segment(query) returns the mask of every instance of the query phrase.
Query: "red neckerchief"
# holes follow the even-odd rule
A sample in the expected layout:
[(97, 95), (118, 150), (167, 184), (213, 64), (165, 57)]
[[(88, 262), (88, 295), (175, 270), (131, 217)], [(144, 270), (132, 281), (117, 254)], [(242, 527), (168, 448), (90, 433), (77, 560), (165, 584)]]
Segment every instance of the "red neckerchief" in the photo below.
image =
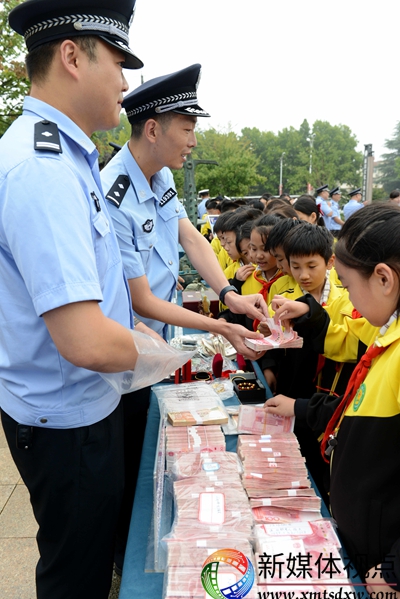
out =
[[(262, 288), (259, 292), (267, 303), (269, 289), (273, 283), (283, 276), (283, 271), (278, 270), (276, 274), (267, 282), (264, 277), (259, 277), (256, 275), (257, 271), (254, 271), (253, 274), (254, 279), (262, 284)], [(253, 330), (256, 331), (261, 321), (257, 319), (253, 321)]]
[(386, 347), (379, 347), (372, 345), (362, 357), (360, 361), (354, 370), (350, 378), (344, 395), (341, 401), (337, 407), (326, 428), (321, 445), (321, 453), (324, 461), (329, 463), (326, 452), (328, 446), (332, 447), (328, 454), (329, 456), (336, 443), (337, 445), (336, 437), (340, 424), (346, 410), (350, 404), (359, 388), (366, 377), (371, 366), (372, 360), (386, 350)]

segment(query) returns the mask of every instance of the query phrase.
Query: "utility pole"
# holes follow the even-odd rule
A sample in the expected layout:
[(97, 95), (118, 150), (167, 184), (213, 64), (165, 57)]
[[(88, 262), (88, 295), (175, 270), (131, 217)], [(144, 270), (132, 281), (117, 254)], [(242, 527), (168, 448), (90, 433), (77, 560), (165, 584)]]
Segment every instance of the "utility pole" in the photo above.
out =
[(279, 194), (280, 196), (283, 192), (283, 185), (282, 181), (283, 177), (283, 158), (285, 154), (285, 152), (283, 152), (280, 159), (280, 177), (279, 190)]
[(373, 155), (372, 144), (365, 144), (364, 147), (363, 177), (362, 188), (362, 203), (372, 203), (373, 178), (374, 159)]
[(191, 155), (188, 155), (185, 163), (184, 164), (184, 195), (183, 204), (186, 210), (189, 219), (196, 228), (197, 224), (197, 198), (195, 182), (195, 169), (198, 164), (206, 164), (219, 165), (215, 160), (194, 160)]

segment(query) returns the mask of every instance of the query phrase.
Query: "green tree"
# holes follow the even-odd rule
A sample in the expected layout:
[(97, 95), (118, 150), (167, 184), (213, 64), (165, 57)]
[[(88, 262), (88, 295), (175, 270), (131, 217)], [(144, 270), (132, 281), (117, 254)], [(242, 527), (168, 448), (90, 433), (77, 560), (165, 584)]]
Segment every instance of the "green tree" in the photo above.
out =
[(312, 156), (312, 167), (311, 184), (315, 187), (327, 183), (331, 186), (335, 184), (347, 184), (351, 186), (358, 186), (361, 182), (361, 169), (363, 158), (362, 152), (356, 152), (357, 140), (347, 125), (337, 125), (333, 126), (325, 121), (316, 121), (313, 126), (314, 142)]
[(100, 167), (104, 166), (110, 158), (114, 150), (112, 146), (110, 146), (110, 141), (122, 147), (130, 138), (131, 127), (125, 113), (122, 113), (120, 117), (120, 122), (117, 127), (107, 131), (103, 131), (95, 132), (91, 138), (95, 144), (99, 153), (99, 161)]
[[(233, 131), (219, 132), (214, 129), (196, 131), (198, 145), (193, 151), (193, 159), (212, 160), (218, 161), (218, 166), (202, 164), (196, 167), (195, 179), (197, 189), (209, 188), (212, 196), (220, 195), (235, 196), (241, 196), (248, 195), (250, 188), (254, 185), (262, 182), (263, 178), (257, 174), (257, 167), (258, 161), (248, 141), (240, 138)], [(183, 171), (175, 171), (174, 176), (179, 196), (182, 197), (183, 191)]]
[[(326, 122), (316, 121), (312, 128), (305, 119), (298, 130), (292, 127), (284, 129), (277, 134), (246, 128), (242, 130), (242, 137), (248, 141), (258, 159), (258, 174), (262, 176), (266, 182), (267, 191), (277, 194), (280, 180), (280, 165), (282, 156), (282, 179), (283, 189), (292, 194), (306, 193), (308, 182), (315, 188), (324, 183), (358, 185), (360, 181), (360, 170), (362, 162), (362, 154), (356, 151), (357, 140), (348, 127), (344, 125), (333, 126)], [(312, 172), (310, 177), (310, 153), (312, 153)], [(261, 193), (261, 188), (257, 188), (256, 192)]]
[(258, 175), (262, 177), (262, 181), (252, 184), (250, 191), (251, 195), (261, 195), (267, 190), (271, 193), (277, 193), (279, 184), (279, 161), (282, 153), (278, 145), (277, 137), (272, 131), (265, 132), (255, 128), (244, 128), (241, 133), (243, 141), (247, 142), (250, 148), (258, 159), (257, 170)]
[(385, 141), (385, 147), (391, 151), (382, 155), (382, 163), (379, 168), (382, 174), (380, 178), (380, 183), (383, 184), (385, 190), (388, 194), (394, 189), (400, 188), (400, 120), (395, 127), (392, 138)]
[(24, 60), (24, 56), (26, 51), (24, 39), (22, 36), (14, 32), (8, 25), (8, 15), (12, 8), (19, 4), (22, 0), (4, 0), (0, 2), (0, 25), (1, 29), (0, 44), (0, 82), (1, 90), (0, 113), (0, 135), (2, 135), (13, 121), (21, 114), (23, 100), (29, 90), (29, 82), (27, 78)]

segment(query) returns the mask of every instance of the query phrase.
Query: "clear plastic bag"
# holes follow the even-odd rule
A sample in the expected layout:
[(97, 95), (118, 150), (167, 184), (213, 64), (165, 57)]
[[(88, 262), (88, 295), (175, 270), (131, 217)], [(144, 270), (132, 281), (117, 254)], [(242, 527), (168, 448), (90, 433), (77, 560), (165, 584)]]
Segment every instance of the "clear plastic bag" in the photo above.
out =
[(162, 341), (149, 336), (141, 332), (130, 330), (139, 355), (136, 362), (135, 369), (117, 373), (100, 373), (103, 379), (121, 395), (130, 392), (153, 385), (159, 382), (176, 370), (192, 358), (195, 352), (181, 351), (174, 348)]

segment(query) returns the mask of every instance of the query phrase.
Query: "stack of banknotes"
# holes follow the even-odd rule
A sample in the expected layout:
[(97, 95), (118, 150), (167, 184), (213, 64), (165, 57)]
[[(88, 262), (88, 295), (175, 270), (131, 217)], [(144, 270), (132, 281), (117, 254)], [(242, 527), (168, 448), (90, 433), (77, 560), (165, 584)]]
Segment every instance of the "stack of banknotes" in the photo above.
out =
[(181, 428), (177, 428), (167, 425), (166, 430), (166, 470), (170, 471), (177, 458), (185, 453), (197, 454), (206, 452), (225, 451), (225, 437), (220, 426), (216, 425), (204, 426), (196, 426)]
[(259, 407), (252, 405), (241, 405), (239, 409), (237, 428), (239, 434), (256, 434), (260, 435), (273, 434), (289, 433), (293, 432), (295, 417), (285, 417), (267, 413), (263, 407)]
[(297, 332), (292, 329), (287, 330), (283, 330), (280, 322), (276, 323), (273, 318), (267, 318), (266, 322), (272, 334), (261, 339), (253, 339), (245, 338), (245, 344), (250, 348), (256, 351), (263, 351), (271, 349), (284, 348), (286, 349), (291, 348), (301, 348), (303, 345), (303, 339), (298, 336)]

